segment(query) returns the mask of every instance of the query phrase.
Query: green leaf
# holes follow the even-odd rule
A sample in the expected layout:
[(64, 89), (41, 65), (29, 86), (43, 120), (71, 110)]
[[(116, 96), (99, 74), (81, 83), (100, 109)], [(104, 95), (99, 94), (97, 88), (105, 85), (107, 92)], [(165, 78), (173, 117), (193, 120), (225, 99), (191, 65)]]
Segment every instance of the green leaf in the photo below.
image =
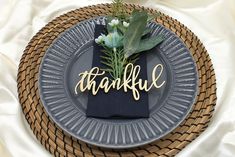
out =
[[(129, 17), (129, 22), (132, 20), (134, 15), (142, 11), (138, 10), (139, 9), (134, 9)], [(145, 12), (145, 11), (144, 10), (144, 12)]]
[(137, 53), (148, 50), (152, 49), (152, 48), (161, 43), (164, 39), (164, 37), (160, 35), (156, 36), (155, 36), (145, 39), (141, 40), (139, 44), (138, 48), (136, 52)]
[(159, 13), (155, 13), (155, 14), (148, 15), (147, 23), (148, 22), (149, 22), (153, 20), (154, 19), (159, 16)]
[(142, 11), (142, 12), (137, 11), (133, 13), (132, 13), (129, 27), (127, 29), (124, 35), (123, 45), (124, 49), (125, 58), (127, 58), (136, 52), (137, 49), (139, 45), (141, 37), (145, 29), (147, 22), (147, 17), (148, 17), (146, 12)]
[(146, 35), (151, 32), (151, 29), (150, 28), (146, 28), (143, 33), (142, 36)]

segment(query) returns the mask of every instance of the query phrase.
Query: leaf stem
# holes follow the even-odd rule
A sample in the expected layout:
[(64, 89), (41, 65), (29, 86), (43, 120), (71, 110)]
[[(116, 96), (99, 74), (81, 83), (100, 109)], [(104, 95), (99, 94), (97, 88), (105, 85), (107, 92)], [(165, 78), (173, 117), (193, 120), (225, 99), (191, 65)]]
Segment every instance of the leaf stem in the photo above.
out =
[(115, 48), (113, 48), (114, 56), (115, 66), (114, 70), (115, 68), (115, 78), (118, 78), (118, 68), (117, 70), (118, 66), (117, 63), (118, 65), (117, 60), (117, 49)]

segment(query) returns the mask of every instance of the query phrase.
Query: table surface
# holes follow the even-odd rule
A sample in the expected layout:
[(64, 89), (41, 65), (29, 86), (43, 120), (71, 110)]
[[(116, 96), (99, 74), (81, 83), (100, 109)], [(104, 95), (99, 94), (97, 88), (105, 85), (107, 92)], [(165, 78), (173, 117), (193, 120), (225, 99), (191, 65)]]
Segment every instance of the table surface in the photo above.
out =
[[(215, 70), (217, 82), (217, 105), (214, 114), (214, 116), (205, 132), (178, 154), (179, 157), (196, 157), (200, 156), (207, 157), (232, 157), (235, 153), (235, 109), (233, 99), (235, 102), (235, 73), (233, 69), (235, 66), (235, 53), (232, 51), (235, 50), (235, 0), (187, 0), (189, 1), (179, 0), (175, 1), (169, 0), (150, 0), (146, 1), (136, 0), (124, 0), (127, 2), (141, 5), (155, 9), (158, 9), (168, 15), (178, 20), (189, 28), (198, 36), (205, 46), (209, 53)], [(51, 156), (36, 139), (25, 120), (18, 101), (17, 86), (16, 80), (18, 65), (24, 49), (29, 41), (43, 26), (56, 17), (71, 10), (90, 5), (101, 3), (110, 3), (112, 0), (91, 0), (87, 1), (77, 0), (58, 0), (54, 1), (48, 0), (0, 0), (0, 157), (46, 157)]]

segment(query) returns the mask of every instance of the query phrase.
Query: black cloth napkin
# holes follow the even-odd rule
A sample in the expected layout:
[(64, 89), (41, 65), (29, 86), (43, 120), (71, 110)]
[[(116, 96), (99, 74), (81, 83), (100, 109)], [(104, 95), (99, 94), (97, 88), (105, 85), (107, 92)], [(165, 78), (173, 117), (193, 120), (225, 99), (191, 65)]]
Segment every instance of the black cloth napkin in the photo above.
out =
[[(87, 117), (106, 118), (118, 118), (122, 119), (127, 118), (147, 118), (149, 117), (148, 94), (148, 93), (144, 91), (140, 91), (140, 99), (136, 101), (133, 97), (132, 95), (132, 91), (124, 92), (123, 89), (118, 90), (114, 89), (111, 89), (108, 93), (104, 93), (103, 89), (99, 91), (95, 96), (90, 92), (89, 91), (88, 97), (88, 101), (86, 113)], [(92, 67), (104, 67), (104, 65), (100, 62), (101, 58), (99, 57), (103, 55), (101, 51), (103, 48), (94, 42), (93, 58)], [(144, 54), (140, 56), (140, 59), (135, 63), (141, 66), (141, 70), (139, 75), (139, 79), (140, 78), (144, 80), (147, 80), (147, 70), (146, 57), (146, 53), (142, 53)], [(94, 37), (96, 38), (102, 33), (106, 34), (105, 33), (105, 26), (103, 25), (96, 25), (95, 28), (95, 32)], [(98, 82), (103, 78), (97, 78), (96, 81)]]

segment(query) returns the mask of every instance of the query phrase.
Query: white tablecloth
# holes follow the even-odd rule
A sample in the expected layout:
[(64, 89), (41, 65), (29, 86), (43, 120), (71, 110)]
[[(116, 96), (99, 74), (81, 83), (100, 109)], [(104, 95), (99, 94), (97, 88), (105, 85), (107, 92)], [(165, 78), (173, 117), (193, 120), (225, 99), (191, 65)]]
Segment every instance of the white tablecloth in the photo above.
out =
[[(142, 0), (130, 0), (125, 2), (130, 2), (161, 10), (163, 12), (177, 19), (189, 28), (201, 39), (209, 53), (214, 65), (217, 81), (217, 93), (218, 99), (216, 108), (213, 119), (205, 132), (183, 150), (176, 156), (183, 157), (230, 157), (235, 156), (235, 69), (235, 31), (235, 0)], [(53, 0), (0, 0), (0, 157), (46, 157), (51, 156), (36, 139), (25, 120), (18, 101), (16, 77), (19, 62), (24, 49), (29, 41), (35, 33), (47, 23), (56, 17), (70, 10), (93, 4), (111, 2), (111, 0)]]

